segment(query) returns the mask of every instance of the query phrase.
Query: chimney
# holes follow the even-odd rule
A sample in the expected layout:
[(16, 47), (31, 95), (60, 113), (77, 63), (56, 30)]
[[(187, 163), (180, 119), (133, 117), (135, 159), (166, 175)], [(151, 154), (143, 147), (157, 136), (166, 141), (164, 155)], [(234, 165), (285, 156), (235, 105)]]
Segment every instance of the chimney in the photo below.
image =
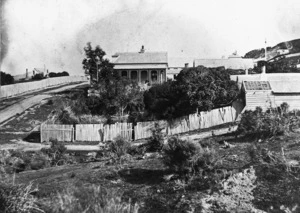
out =
[(27, 80), (28, 76), (28, 68), (26, 68), (26, 77), (25, 77)]
[(143, 44), (139, 53), (144, 53), (145, 51), (144, 46)]

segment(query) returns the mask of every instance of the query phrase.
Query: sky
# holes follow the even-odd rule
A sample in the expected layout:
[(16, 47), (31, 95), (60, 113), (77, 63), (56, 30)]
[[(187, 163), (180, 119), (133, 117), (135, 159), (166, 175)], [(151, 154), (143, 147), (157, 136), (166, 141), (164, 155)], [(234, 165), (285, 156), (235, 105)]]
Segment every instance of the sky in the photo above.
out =
[(1, 0), (1, 70), (12, 75), (25, 73), (26, 67), (30, 70), (44, 66), (51, 72), (67, 71), (72, 75), (82, 75), (83, 71), (81, 62), (84, 57), (83, 47), (89, 42), (94, 46), (99, 45), (107, 54), (108, 58), (116, 52), (138, 52), (143, 44), (147, 51), (167, 51), (170, 57), (213, 58), (220, 58), (231, 54), (236, 51), (240, 56), (251, 50), (264, 47), (265, 38), (268, 46), (273, 46), (280, 42), (300, 38), (300, 0), (163, 0)]

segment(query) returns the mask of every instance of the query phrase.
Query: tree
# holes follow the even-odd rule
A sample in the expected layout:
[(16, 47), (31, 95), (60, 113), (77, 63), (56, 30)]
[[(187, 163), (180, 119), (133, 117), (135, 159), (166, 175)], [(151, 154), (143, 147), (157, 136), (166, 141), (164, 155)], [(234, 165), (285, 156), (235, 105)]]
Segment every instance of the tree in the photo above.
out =
[(137, 82), (129, 80), (130, 79), (111, 76), (107, 78), (100, 78), (100, 82), (97, 86), (97, 90), (99, 91), (99, 97), (100, 101), (98, 102), (103, 106), (101, 107), (102, 113), (100, 114), (111, 115), (117, 114), (123, 116), (126, 111), (128, 112), (136, 110), (140, 110), (143, 106), (143, 96), (139, 86), (138, 86)]
[(188, 68), (181, 71), (176, 78), (176, 81), (170, 82), (166, 82), (161, 85), (154, 86), (147, 91), (144, 95), (145, 109), (157, 119), (168, 119), (182, 116), (197, 112), (198, 111), (207, 111), (216, 108), (230, 105), (238, 96), (238, 88), (236, 83), (230, 80), (229, 74), (222, 68), (206, 68), (202, 66), (194, 68)]
[(1, 80), (0, 85), (5, 85), (12, 84), (14, 83), (14, 79), (12, 75), (11, 77), (11, 75), (1, 71), (0, 74), (1, 74), (0, 79)]
[(82, 60), (83, 68), (87, 74), (89, 74), (91, 78), (91, 83), (93, 83), (98, 82), (100, 77), (99, 72), (101, 69), (102, 77), (105, 76), (106, 71), (110, 72), (114, 65), (110, 63), (108, 59), (103, 59), (106, 54), (101, 48), (98, 44), (94, 49), (93, 49), (90, 42), (88, 42), (86, 47), (84, 47), (84, 49), (86, 57)]

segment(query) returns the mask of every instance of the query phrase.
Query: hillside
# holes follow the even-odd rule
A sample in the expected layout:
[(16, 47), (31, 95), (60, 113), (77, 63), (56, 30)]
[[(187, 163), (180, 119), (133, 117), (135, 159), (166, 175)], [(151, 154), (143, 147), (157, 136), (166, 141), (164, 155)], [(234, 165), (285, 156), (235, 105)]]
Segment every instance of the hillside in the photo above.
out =
[[(300, 53), (300, 39), (296, 39), (294, 40), (286, 41), (279, 43), (276, 45), (272, 47), (267, 47), (267, 53), (268, 59), (270, 59), (278, 55)], [(260, 48), (262, 49), (258, 49), (252, 50), (250, 51), (245, 54), (244, 58), (252, 58), (256, 59), (265, 57), (264, 48)]]

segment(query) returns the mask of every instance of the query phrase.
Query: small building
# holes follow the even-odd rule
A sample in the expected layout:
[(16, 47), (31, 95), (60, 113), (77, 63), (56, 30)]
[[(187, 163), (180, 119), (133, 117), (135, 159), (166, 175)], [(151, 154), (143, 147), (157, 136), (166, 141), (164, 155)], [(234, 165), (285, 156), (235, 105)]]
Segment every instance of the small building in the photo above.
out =
[(241, 70), (245, 70), (247, 74), (248, 69), (253, 69), (254, 67), (254, 63), (253, 59), (245, 58), (243, 58), (235, 53), (226, 58), (218, 59), (195, 59), (194, 62), (194, 67), (200, 66), (201, 65), (208, 68), (225, 67), (225, 69), (232, 69)]
[(152, 84), (161, 83), (166, 81), (166, 73), (168, 65), (168, 59), (167, 52), (146, 52), (143, 45), (140, 52), (125, 52), (117, 53), (112, 56), (112, 62), (114, 65), (114, 69), (119, 71), (119, 74), (123, 77), (128, 77), (128, 78), (136, 81), (141, 84)]
[(300, 74), (290, 73), (278, 74), (274, 74), (254, 75), (244, 76), (246, 75), (232, 76), (231, 75), (231, 79), (237, 81), (241, 87), (241, 90), (244, 95), (245, 105), (245, 109), (250, 110), (255, 110), (255, 108), (259, 106), (264, 110), (271, 107), (279, 107), (284, 101), (290, 106), (289, 109), (292, 110), (300, 110)]

